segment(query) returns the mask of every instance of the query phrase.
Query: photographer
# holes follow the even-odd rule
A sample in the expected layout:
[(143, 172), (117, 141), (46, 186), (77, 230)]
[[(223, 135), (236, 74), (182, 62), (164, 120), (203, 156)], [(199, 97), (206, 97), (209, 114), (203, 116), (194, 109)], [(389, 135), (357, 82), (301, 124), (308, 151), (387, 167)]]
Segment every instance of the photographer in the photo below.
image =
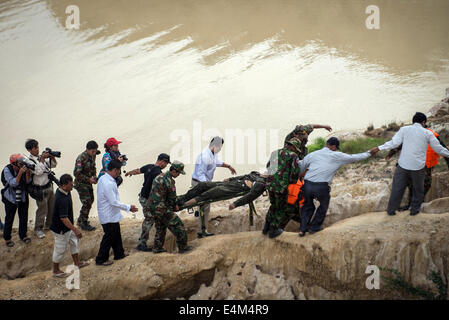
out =
[(2, 196), (2, 200), (5, 206), (6, 215), (5, 218), (4, 232), (3, 236), (6, 242), (6, 246), (13, 247), (14, 243), (11, 239), (11, 233), (16, 211), (18, 211), (19, 221), (19, 236), (21, 240), (28, 244), (32, 241), (27, 235), (28, 205), (29, 207), (28, 195), (26, 189), (27, 184), (31, 184), (31, 171), (23, 164), (23, 157), (19, 154), (13, 154), (10, 158), (10, 164), (5, 167), (2, 172), (1, 179), (5, 187), (1, 192)]
[[(118, 146), (122, 142), (117, 140), (114, 138), (109, 138), (104, 145), (105, 150), (105, 154), (103, 155), (102, 162), (102, 168), (98, 176), (98, 180), (108, 171), (108, 167), (109, 163), (113, 160), (118, 160), (123, 164), (121, 165), (125, 167), (127, 159), (125, 155), (121, 155)], [(120, 174), (116, 179), (117, 186), (120, 186), (123, 180)]]
[(30, 139), (25, 142), (25, 147), (30, 154), (27, 163), (35, 165), (35, 169), (32, 173), (32, 183), (34, 188), (42, 194), (36, 201), (38, 207), (36, 211), (35, 226), (34, 230), (37, 237), (41, 239), (45, 237), (43, 230), (49, 230), (52, 220), (52, 214), (54, 197), (53, 184), (49, 177), (51, 173), (51, 169), (57, 167), (57, 162), (55, 157), (56, 153), (51, 152), (51, 150), (47, 149), (39, 157), (39, 145), (37, 140)]

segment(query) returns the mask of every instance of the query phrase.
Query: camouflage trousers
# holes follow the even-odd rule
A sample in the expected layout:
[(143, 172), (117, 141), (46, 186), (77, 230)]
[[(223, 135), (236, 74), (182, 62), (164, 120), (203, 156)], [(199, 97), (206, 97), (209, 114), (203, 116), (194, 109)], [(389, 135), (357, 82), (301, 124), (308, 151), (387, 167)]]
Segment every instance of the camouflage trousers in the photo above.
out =
[(176, 238), (178, 249), (185, 249), (187, 246), (187, 233), (182, 221), (175, 213), (172, 212), (168, 214), (162, 213), (158, 213), (153, 215), (155, 223), (156, 233), (154, 243), (154, 249), (162, 249), (165, 242), (166, 230), (169, 229)]
[(145, 245), (146, 244), (149, 237), (149, 234), (152, 227), (155, 222), (153, 217), (150, 211), (147, 207), (148, 199), (147, 199), (143, 197), (139, 196), (139, 201), (142, 206), (143, 210), (144, 219), (142, 223), (142, 230), (141, 235), (139, 239), (139, 244)]
[(291, 220), (301, 223), (300, 208), (298, 204), (295, 205), (287, 204), (285, 211), (285, 214), (281, 221), (280, 220), (279, 228), (284, 229), (290, 221)]
[(92, 205), (94, 201), (94, 194), (93, 189), (91, 185), (80, 185), (76, 186), (82, 206), (80, 212), (79, 218), (78, 219), (78, 223), (87, 223), (88, 221), (89, 213), (91, 209)]
[[(283, 194), (277, 193), (271, 191), (269, 192), (270, 206), (266, 216), (266, 220), (272, 227), (276, 228), (280, 228), (282, 222), (284, 224), (287, 219), (287, 212), (290, 212), (288, 206), (287, 199), (287, 195)], [(287, 222), (288, 223), (289, 219)]]

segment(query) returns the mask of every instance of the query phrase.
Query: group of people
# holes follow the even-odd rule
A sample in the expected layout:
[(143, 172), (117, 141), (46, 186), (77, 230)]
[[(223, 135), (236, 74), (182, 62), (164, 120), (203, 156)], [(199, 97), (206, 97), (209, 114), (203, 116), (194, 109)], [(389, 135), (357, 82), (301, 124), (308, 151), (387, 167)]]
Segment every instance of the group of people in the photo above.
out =
[[(164, 245), (166, 230), (170, 230), (176, 238), (179, 254), (193, 250), (187, 243), (187, 233), (182, 221), (175, 212), (199, 205), (197, 238), (214, 236), (207, 228), (211, 202), (239, 197), (229, 205), (229, 210), (248, 204), (264, 193), (268, 193), (270, 203), (262, 233), (272, 238), (278, 237), (291, 219), (300, 223), (299, 237), (321, 231), (330, 201), (330, 184), (337, 170), (343, 165), (366, 159), (380, 151), (401, 148), (401, 152), (395, 173), (387, 213), (392, 216), (398, 210), (406, 187), (411, 188), (410, 214), (415, 215), (419, 212), (433, 167), (437, 164), (439, 155), (446, 157), (449, 166), (449, 151), (440, 142), (436, 133), (427, 128), (425, 115), (418, 112), (413, 117), (413, 124), (401, 128), (391, 140), (380, 146), (359, 154), (346, 154), (340, 151), (340, 140), (335, 137), (328, 138), (324, 148), (308, 155), (306, 145), (310, 134), (314, 129), (321, 128), (331, 131), (332, 127), (325, 125), (298, 125), (285, 139), (283, 147), (272, 152), (264, 173), (254, 171), (218, 182), (212, 180), (217, 166), (229, 169), (232, 175), (236, 175), (235, 168), (217, 159), (225, 140), (215, 136), (197, 157), (191, 181), (192, 188), (185, 194), (177, 196), (175, 180), (178, 176), (185, 175), (184, 164), (178, 161), (171, 162), (169, 154), (161, 153), (154, 163), (126, 172), (125, 177), (144, 174), (144, 181), (138, 198), (142, 207), (144, 218), (137, 247), (139, 251), (158, 253), (165, 252)], [(36, 199), (37, 205), (35, 224), (35, 233), (38, 238), (45, 238), (45, 231), (51, 230), (54, 236), (53, 272), (56, 277), (69, 276), (58, 268), (68, 246), (75, 265), (81, 268), (89, 264), (78, 259), (78, 241), (82, 236), (80, 229), (91, 232), (96, 229), (89, 223), (89, 215), (94, 199), (93, 185), (97, 184), (97, 198), (98, 216), (104, 232), (96, 260), (97, 265), (107, 266), (114, 263), (108, 259), (112, 247), (115, 261), (125, 258), (120, 229), (121, 211), (138, 212), (136, 205), (127, 205), (120, 202), (118, 188), (123, 182), (121, 170), (128, 158), (119, 151), (120, 141), (112, 137), (106, 141), (101, 170), (97, 177), (95, 157), (100, 154), (96, 141), (89, 141), (84, 152), (77, 157), (73, 173), (74, 179), (68, 174), (62, 175), (58, 181), (51, 170), (57, 166), (56, 158), (61, 154), (47, 149), (40, 155), (38, 141), (31, 139), (24, 144), (30, 154), (26, 157), (19, 154), (10, 155), (10, 163), (2, 172), (2, 200), (5, 204), (6, 215), (3, 236), (7, 246), (12, 248), (11, 231), (16, 211), (19, 217), (19, 238), (27, 244), (32, 240), (27, 236), (28, 194)], [(74, 221), (71, 194), (73, 188), (77, 189), (82, 205), (76, 227)], [(153, 248), (147, 245), (150, 231), (154, 224), (156, 231)], [(59, 185), (54, 194), (53, 182)], [(170, 164), (169, 171), (162, 172)], [(317, 209), (315, 205), (316, 200), (320, 203)]]

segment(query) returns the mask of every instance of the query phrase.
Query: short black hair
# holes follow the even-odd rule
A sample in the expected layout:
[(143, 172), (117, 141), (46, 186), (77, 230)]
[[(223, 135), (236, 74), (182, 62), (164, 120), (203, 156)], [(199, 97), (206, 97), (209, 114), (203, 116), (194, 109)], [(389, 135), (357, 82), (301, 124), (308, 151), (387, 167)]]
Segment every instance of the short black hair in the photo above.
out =
[(91, 140), (93, 141), (89, 141), (86, 146), (86, 148), (87, 150), (98, 149), (98, 145), (95, 141)]
[(416, 112), (416, 113), (413, 117), (413, 123), (419, 123), (426, 122), (427, 120), (427, 119), (426, 115), (420, 112)]
[(73, 179), (71, 175), (67, 174), (63, 174), (60, 178), (60, 184), (61, 186), (66, 185), (70, 182), (74, 180)]
[(36, 147), (38, 147), (38, 141), (34, 139), (28, 139), (25, 144), (25, 148), (28, 150), (30, 150)]
[(120, 160), (116, 159), (112, 160), (108, 165), (108, 171), (110, 171), (114, 169), (120, 169), (122, 166), (122, 162)]
[(211, 140), (209, 145), (210, 147), (213, 146), (219, 145), (220, 138), (221, 140), (221, 145), (225, 144), (224, 143), (224, 139), (220, 137), (216, 136), (217, 137), (212, 138), (212, 140)]

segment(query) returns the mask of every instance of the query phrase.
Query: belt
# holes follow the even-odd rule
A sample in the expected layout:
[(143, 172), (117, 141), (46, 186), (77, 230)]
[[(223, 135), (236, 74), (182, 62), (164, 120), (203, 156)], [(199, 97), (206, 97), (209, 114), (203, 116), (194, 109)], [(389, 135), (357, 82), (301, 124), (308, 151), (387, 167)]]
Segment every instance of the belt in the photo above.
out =
[(50, 180), (46, 185), (41, 186), (37, 185), (34, 186), (38, 187), (40, 190), (44, 190), (50, 188), (52, 186), (52, 182)]
[(313, 182), (309, 180), (305, 180), (303, 181), (311, 184), (320, 185), (327, 186), (329, 185), (328, 182)]
[(194, 181), (200, 183), (200, 181), (194, 178), (191, 179)]

